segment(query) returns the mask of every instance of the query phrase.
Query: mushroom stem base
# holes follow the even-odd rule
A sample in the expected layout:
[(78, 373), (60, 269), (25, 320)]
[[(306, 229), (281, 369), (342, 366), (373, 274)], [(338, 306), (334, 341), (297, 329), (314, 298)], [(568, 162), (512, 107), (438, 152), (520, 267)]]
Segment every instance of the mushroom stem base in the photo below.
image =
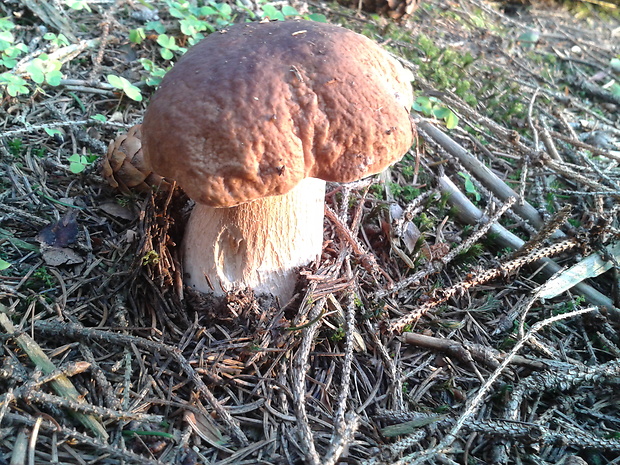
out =
[(282, 304), (286, 304), (293, 294), (298, 275), (298, 267), (308, 265), (322, 253), (325, 182), (317, 179), (307, 178), (288, 194), (260, 199), (229, 208), (215, 208), (197, 204), (191, 214), (187, 227), (183, 244), (185, 283), (202, 292), (223, 295), (227, 292), (240, 289), (251, 288), (257, 294), (270, 294), (278, 297)]

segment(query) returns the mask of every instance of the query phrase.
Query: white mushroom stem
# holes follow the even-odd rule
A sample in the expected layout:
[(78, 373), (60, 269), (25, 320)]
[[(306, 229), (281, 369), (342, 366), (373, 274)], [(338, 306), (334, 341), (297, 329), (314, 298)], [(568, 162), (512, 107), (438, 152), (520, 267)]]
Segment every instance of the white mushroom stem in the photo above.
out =
[(232, 290), (250, 288), (257, 294), (273, 294), (284, 304), (292, 297), (298, 274), (298, 268), (309, 264), (319, 256), (322, 251), (325, 185), (324, 181), (308, 177), (287, 194), (260, 199), (229, 208), (214, 208), (197, 203), (191, 214), (184, 237), (184, 262), (185, 282), (199, 291), (221, 295)]

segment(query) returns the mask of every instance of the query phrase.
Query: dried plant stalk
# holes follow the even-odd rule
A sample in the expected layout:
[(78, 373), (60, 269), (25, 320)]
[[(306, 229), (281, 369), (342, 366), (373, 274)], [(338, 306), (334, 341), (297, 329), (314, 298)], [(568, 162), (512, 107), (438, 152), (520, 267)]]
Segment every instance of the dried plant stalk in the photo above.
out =
[[(57, 368), (36, 342), (29, 336), (23, 333), (15, 335), (15, 339), (17, 343), (28, 355), (35, 365), (41, 369), (44, 374), (50, 374), (56, 372)], [(57, 394), (76, 403), (86, 403), (66, 375), (60, 375), (50, 381), (50, 384)], [(72, 416), (93, 432), (102, 440), (107, 440), (109, 436), (105, 428), (97, 418), (91, 414), (87, 414), (70, 409)], [(0, 303), (0, 324), (8, 334), (16, 334), (16, 330), (6, 313), (8, 309)]]

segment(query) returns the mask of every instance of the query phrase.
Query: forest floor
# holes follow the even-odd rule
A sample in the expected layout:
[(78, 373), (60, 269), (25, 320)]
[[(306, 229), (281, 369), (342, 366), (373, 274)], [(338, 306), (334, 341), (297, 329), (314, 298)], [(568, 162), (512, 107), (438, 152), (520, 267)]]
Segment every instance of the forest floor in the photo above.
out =
[[(0, 365), (0, 464), (334, 464), (492, 463), (499, 464), (620, 464), (620, 9), (612, 3), (596, 1), (491, 3), (478, 0), (423, 0), (410, 17), (397, 20), (328, 3), (214, 3), (162, 1), (6, 1), (0, 7)], [(191, 203), (181, 191), (121, 192), (107, 185), (99, 170), (109, 142), (139, 122), (159, 80), (187, 46), (213, 30), (262, 17), (326, 20), (363, 33), (387, 48), (414, 72), (416, 146), (385, 174), (351, 185), (328, 185), (324, 252), (321, 260), (301, 273), (298, 298), (284, 307), (243, 293), (230, 295), (224, 307), (216, 309), (182, 287), (178, 246)]]

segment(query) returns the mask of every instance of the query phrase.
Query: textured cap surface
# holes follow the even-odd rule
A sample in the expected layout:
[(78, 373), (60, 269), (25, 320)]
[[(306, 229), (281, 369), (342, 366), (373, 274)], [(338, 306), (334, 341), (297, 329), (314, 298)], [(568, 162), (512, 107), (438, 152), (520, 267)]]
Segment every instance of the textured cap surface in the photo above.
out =
[(287, 193), (304, 177), (316, 177), (327, 181), (348, 182), (379, 172), (402, 157), (412, 144), (414, 133), (409, 114), (413, 99), (409, 74), (378, 45), (366, 37), (337, 26), (309, 21), (238, 24), (225, 31), (212, 34), (188, 51), (165, 77), (149, 106), (142, 126), (143, 148), (155, 172), (173, 179), (196, 201), (211, 206), (231, 206), (262, 197)]

